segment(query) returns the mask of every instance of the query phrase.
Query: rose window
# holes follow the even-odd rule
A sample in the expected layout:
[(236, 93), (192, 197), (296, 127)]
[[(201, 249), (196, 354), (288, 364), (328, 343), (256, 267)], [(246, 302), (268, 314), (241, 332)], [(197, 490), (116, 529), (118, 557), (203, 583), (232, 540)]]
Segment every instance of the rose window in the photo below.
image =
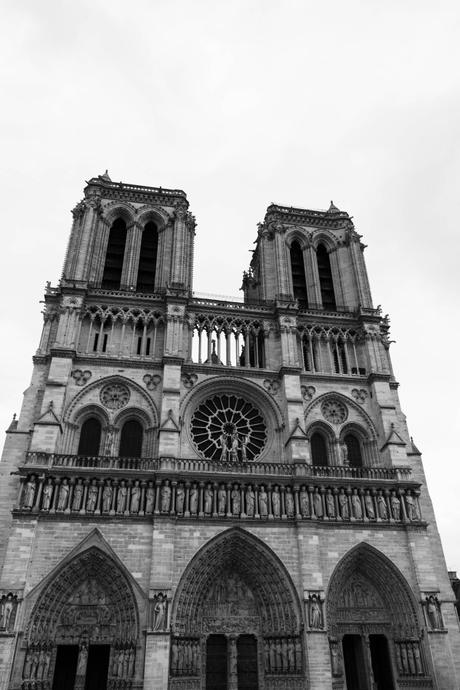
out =
[(346, 407), (340, 401), (336, 400), (327, 400), (321, 404), (321, 411), (325, 419), (330, 422), (334, 424), (340, 424), (344, 422), (347, 418), (348, 414)]
[(207, 458), (223, 462), (243, 462), (249, 460), (255, 460), (260, 454), (266, 443), (267, 431), (265, 422), (260, 412), (253, 404), (242, 398), (235, 395), (216, 395), (201, 403), (194, 412), (191, 421), (191, 433), (193, 441), (200, 454)]
[(120, 409), (126, 405), (130, 398), (130, 393), (128, 387), (122, 384), (108, 384), (100, 391), (100, 399), (102, 403), (106, 408), (114, 410)]

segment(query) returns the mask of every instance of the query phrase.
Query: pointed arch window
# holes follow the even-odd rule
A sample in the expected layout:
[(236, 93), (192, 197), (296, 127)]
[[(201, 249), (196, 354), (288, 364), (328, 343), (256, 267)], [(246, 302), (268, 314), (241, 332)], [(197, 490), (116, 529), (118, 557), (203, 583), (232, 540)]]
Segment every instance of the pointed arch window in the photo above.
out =
[(156, 225), (152, 220), (145, 225), (142, 235), (137, 282), (137, 291), (146, 293), (154, 291), (158, 244), (158, 230)]
[(101, 423), (96, 417), (90, 417), (82, 424), (77, 454), (85, 456), (95, 456), (99, 455), (101, 438)]
[(125, 220), (119, 218), (114, 221), (110, 230), (102, 281), (102, 289), (120, 289), (127, 233)]
[(119, 457), (142, 457), (143, 428), (139, 421), (135, 420), (127, 420), (123, 426), (121, 432), (119, 453)]
[(291, 267), (294, 298), (298, 300), (301, 307), (308, 308), (308, 299), (303, 254), (301, 247), (298, 241), (296, 240), (291, 244), (290, 251)]
[(336, 311), (336, 305), (333, 282), (329, 254), (325, 246), (320, 244), (317, 250), (317, 261), (321, 295), (323, 308)]
[(326, 440), (322, 434), (316, 431), (311, 438), (311, 448), (312, 464), (315, 466), (328, 466), (328, 457)]
[(363, 464), (362, 459), (361, 445), (359, 439), (353, 434), (350, 433), (345, 436), (344, 441), (347, 448), (348, 454), (348, 464), (353, 467), (362, 467)]

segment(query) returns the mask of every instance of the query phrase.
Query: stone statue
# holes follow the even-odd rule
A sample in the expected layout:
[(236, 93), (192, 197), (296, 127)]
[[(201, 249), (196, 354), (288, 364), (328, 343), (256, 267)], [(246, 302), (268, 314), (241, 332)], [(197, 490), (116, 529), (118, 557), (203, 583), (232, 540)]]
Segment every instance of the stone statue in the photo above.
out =
[(135, 514), (139, 512), (140, 502), (140, 497), (141, 491), (138, 480), (135, 480), (134, 485), (131, 490), (131, 499), (130, 512)]
[(426, 609), (428, 622), (432, 630), (436, 630), (443, 629), (443, 627), (440, 609), (440, 605), (438, 599), (433, 595), (429, 595), (431, 596), (426, 597)]
[(366, 490), (364, 500), (366, 511), (367, 517), (370, 519), (375, 519), (375, 512), (373, 500), (372, 496), (370, 495), (369, 490)]
[(166, 480), (165, 484), (161, 487), (160, 496), (161, 512), (164, 513), (169, 512), (170, 508), (171, 493), (171, 489), (168, 483), (168, 480)]
[(112, 503), (113, 491), (112, 487), (108, 479), (107, 482), (103, 489), (102, 498), (102, 509), (104, 513), (110, 512)]
[(208, 484), (205, 489), (204, 492), (204, 510), (205, 514), (211, 514), (212, 512), (213, 495), (213, 491), (210, 485)]
[(291, 487), (287, 487), (285, 497), (286, 513), (288, 517), (294, 517), (295, 514), (294, 497), (291, 491)]
[(8, 595), (3, 598), (1, 607), (0, 618), (0, 630), (4, 630), (8, 632), (12, 629), (14, 621), (14, 617), (13, 613), (18, 603), (12, 593), (8, 593)]
[(272, 497), (272, 505), (273, 515), (276, 517), (280, 517), (280, 497), (279, 490), (277, 486), (275, 486), (272, 492), (271, 499)]
[(310, 505), (308, 493), (305, 488), (302, 488), (302, 489), (300, 493), (300, 508), (302, 517), (309, 517), (310, 515)]
[(268, 496), (266, 492), (264, 487), (262, 486), (259, 492), (259, 514), (263, 517), (267, 517), (268, 515)]
[(393, 519), (399, 521), (401, 518), (401, 506), (399, 498), (396, 494), (395, 491), (392, 491), (391, 499), (390, 500)]
[(23, 500), (23, 508), (32, 509), (34, 501), (36, 490), (36, 486), (35, 477), (33, 474), (28, 480), (25, 485), (24, 495)]
[(235, 484), (233, 489), (231, 493), (232, 507), (232, 514), (235, 515), (239, 515), (241, 511), (241, 502), (240, 491), (237, 484)]
[(199, 497), (198, 489), (195, 484), (191, 487), (190, 492), (190, 513), (192, 514), (196, 514), (198, 510), (198, 495)]
[(49, 510), (50, 508), (53, 490), (52, 480), (49, 476), (46, 482), (43, 487), (42, 500), (42, 510)]
[(324, 514), (322, 500), (321, 495), (319, 494), (317, 489), (315, 489), (315, 491), (313, 495), (313, 502), (314, 510), (316, 517), (323, 517)]
[(348, 466), (349, 464), (349, 453), (348, 448), (345, 442), (342, 442), (340, 445), (341, 454), (342, 458), (342, 462), (344, 466)]
[(70, 487), (69, 486), (68, 481), (65, 477), (62, 481), (59, 491), (58, 501), (57, 506), (57, 511), (63, 511), (66, 509), (68, 500)]
[(153, 608), (153, 630), (157, 631), (164, 630), (166, 626), (166, 621), (167, 599), (163, 593), (160, 593), (155, 596), (155, 602)]
[(85, 643), (80, 648), (79, 653), (77, 669), (76, 676), (85, 676), (86, 672), (88, 653), (88, 649)]
[(176, 512), (179, 514), (183, 514), (184, 510), (185, 491), (183, 486), (182, 484), (178, 484), (176, 491)]
[(81, 508), (82, 501), (84, 488), (81, 479), (78, 479), (74, 487), (72, 502), (72, 511), (79, 511)]
[(118, 488), (117, 500), (116, 505), (117, 506), (116, 510), (117, 514), (122, 514), (126, 511), (127, 501), (127, 488), (124, 480), (121, 480), (120, 485)]
[(234, 430), (231, 437), (231, 446), (230, 451), (231, 461), (234, 463), (238, 462), (238, 450), (239, 446), (238, 437), (236, 430)]
[(388, 513), (387, 506), (385, 498), (382, 494), (379, 494), (377, 498), (377, 502), (378, 516), (382, 519), (387, 519), (388, 517)]
[(150, 481), (146, 492), (146, 506), (145, 510), (146, 514), (151, 514), (153, 513), (155, 498), (155, 490)]
[(354, 489), (351, 498), (352, 509), (353, 513), (353, 517), (356, 519), (362, 519), (363, 516), (361, 500), (357, 493), (357, 489)]
[(342, 489), (338, 497), (338, 501), (339, 505), (340, 513), (342, 519), (349, 519), (350, 515), (348, 497)]
[(337, 642), (330, 641), (330, 649), (331, 661), (332, 675), (337, 677), (342, 675), (342, 667), (341, 663), (339, 647)]
[(315, 594), (310, 596), (309, 607), (309, 617), (310, 627), (313, 629), (323, 629), (323, 622), (322, 603), (319, 597)]
[(223, 431), (220, 437), (221, 458), (220, 456), (221, 463), (222, 462), (227, 462), (228, 447), (227, 442), (227, 435)]
[(416, 503), (414, 497), (408, 492), (405, 497), (406, 503), (407, 516), (409, 520), (414, 521), (419, 519)]
[(248, 486), (246, 490), (246, 513), (249, 517), (253, 517), (254, 516), (255, 504), (255, 494), (251, 486)]
[(326, 508), (326, 512), (328, 517), (333, 518), (335, 517), (335, 504), (334, 497), (329, 490), (326, 494), (325, 498)]
[(247, 457), (247, 450), (248, 442), (249, 438), (248, 435), (242, 435), (241, 440), (241, 454), (242, 458), (241, 458), (243, 462), (247, 462), (248, 458)]
[(98, 495), (97, 479), (93, 479), (88, 489), (88, 492), (86, 506), (86, 510), (89, 512), (94, 512), (96, 507)]
[(226, 509), (226, 490), (224, 486), (220, 485), (218, 492), (218, 510), (219, 514), (224, 514)]

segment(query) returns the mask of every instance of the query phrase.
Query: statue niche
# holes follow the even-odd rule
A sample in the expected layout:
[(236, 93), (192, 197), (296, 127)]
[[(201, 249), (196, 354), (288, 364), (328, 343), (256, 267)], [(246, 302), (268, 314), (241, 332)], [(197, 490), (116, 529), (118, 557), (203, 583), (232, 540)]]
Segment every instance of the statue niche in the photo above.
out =
[(240, 574), (235, 571), (221, 576), (213, 585), (203, 604), (202, 613), (202, 633), (218, 632), (220, 633), (243, 632), (257, 633), (260, 624), (257, 604), (250, 587), (245, 583)]

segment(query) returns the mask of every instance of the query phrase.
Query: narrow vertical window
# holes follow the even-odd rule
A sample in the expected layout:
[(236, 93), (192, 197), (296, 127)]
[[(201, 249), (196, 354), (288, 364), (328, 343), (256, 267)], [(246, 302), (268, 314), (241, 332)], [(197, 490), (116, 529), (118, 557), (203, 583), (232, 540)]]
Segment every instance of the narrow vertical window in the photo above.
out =
[(145, 226), (142, 235), (137, 284), (137, 291), (142, 292), (153, 292), (155, 287), (155, 277), (157, 257), (158, 241), (158, 233), (157, 228), (154, 222), (150, 221)]
[(119, 453), (119, 457), (141, 457), (142, 453), (143, 430), (141, 424), (136, 420), (128, 420), (123, 426), (121, 432)]
[(357, 437), (353, 434), (347, 434), (344, 439), (344, 442), (347, 448), (348, 454), (348, 462), (350, 466), (355, 467), (362, 467), (362, 459), (361, 446), (359, 441)]
[(336, 305), (333, 282), (331, 269), (329, 255), (324, 245), (319, 244), (317, 251), (317, 258), (318, 270), (323, 309), (336, 310)]
[(295, 241), (291, 244), (290, 253), (293, 289), (294, 298), (295, 298), (299, 301), (299, 305), (304, 308), (308, 308), (308, 302), (303, 253), (299, 243)]
[(114, 221), (110, 230), (102, 282), (102, 289), (119, 289), (120, 287), (126, 241), (126, 223), (120, 218)]
[(101, 425), (98, 419), (91, 417), (93, 418), (86, 419), (81, 428), (79, 443), (77, 454), (87, 456), (95, 456), (99, 455), (101, 435)]
[(312, 464), (315, 466), (327, 466), (328, 462), (327, 447), (326, 442), (322, 434), (316, 431), (311, 438), (311, 446)]

